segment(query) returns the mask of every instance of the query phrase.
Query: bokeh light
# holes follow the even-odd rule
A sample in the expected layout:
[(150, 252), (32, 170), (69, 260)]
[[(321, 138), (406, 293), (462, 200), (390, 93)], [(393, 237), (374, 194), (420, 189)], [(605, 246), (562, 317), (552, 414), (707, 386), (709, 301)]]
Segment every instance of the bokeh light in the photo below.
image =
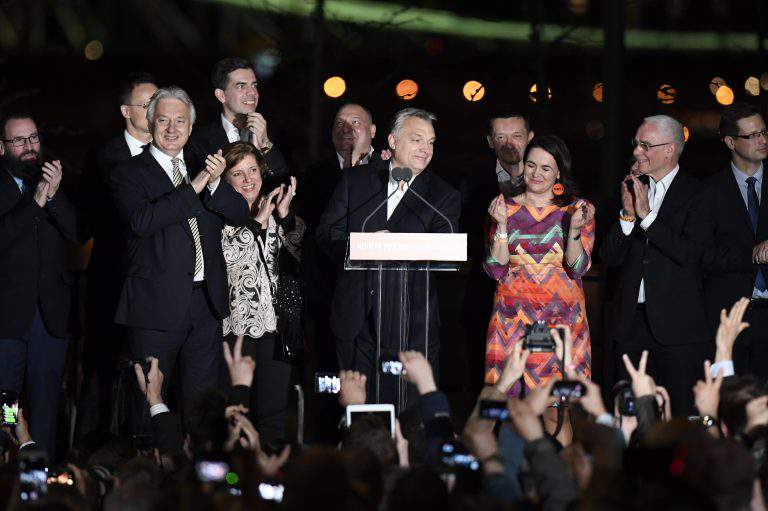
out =
[(345, 93), (346, 89), (346, 84), (343, 78), (337, 76), (333, 76), (324, 81), (323, 89), (326, 95), (332, 98), (337, 98), (341, 96)]
[(687, 126), (683, 126), (684, 141), (688, 141), (690, 134), (689, 130)]
[(751, 75), (745, 82), (744, 87), (747, 93), (752, 96), (758, 96), (760, 93), (760, 82), (758, 78)]
[(662, 104), (673, 104), (677, 97), (677, 90), (669, 84), (662, 84), (657, 91), (657, 97)]
[(719, 87), (716, 93), (716, 98), (717, 102), (721, 104), (726, 106), (732, 104), (734, 100), (734, 94), (732, 89), (726, 85)]
[(725, 80), (719, 77), (713, 77), (709, 85), (710, 90), (713, 95), (716, 95), (718, 89), (722, 86), (726, 85), (726, 84)]
[[(533, 103), (537, 103), (538, 99), (538, 93), (537, 83), (533, 83), (529, 89), (529, 98)], [(547, 93), (547, 100), (551, 100), (552, 96), (552, 90), (548, 85), (546, 89)]]
[(592, 92), (592, 96), (595, 101), (599, 103), (603, 101), (603, 83), (601, 82), (597, 82), (593, 87)]
[(485, 89), (483, 84), (477, 81), (472, 80), (465, 83), (462, 90), (463, 95), (466, 100), (471, 102), (475, 102), (480, 101), (484, 97), (485, 93)]
[(97, 40), (93, 40), (87, 43), (84, 50), (85, 58), (89, 60), (96, 60), (102, 57), (103, 53), (103, 46), (101, 42)]
[(408, 79), (404, 79), (399, 82), (396, 87), (396, 93), (399, 98), (406, 101), (411, 100), (418, 94), (418, 84), (414, 80)]

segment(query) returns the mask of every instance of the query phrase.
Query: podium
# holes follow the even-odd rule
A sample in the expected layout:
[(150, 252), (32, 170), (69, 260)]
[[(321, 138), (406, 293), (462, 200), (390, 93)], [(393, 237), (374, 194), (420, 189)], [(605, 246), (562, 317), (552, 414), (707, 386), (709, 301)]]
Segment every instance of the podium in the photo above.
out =
[[(376, 403), (380, 403), (381, 379), (383, 282), (385, 272), (398, 272), (400, 284), (399, 319), (400, 345), (398, 351), (413, 350), (422, 351), (429, 362), (430, 298), (430, 273), (436, 271), (458, 271), (461, 263), (467, 261), (467, 233), (394, 233), (382, 232), (374, 233), (354, 232), (349, 235), (344, 270), (376, 272), (377, 276), (376, 319), (376, 349), (374, 369), (374, 398)], [(410, 339), (409, 328), (410, 303), (408, 285), (408, 273), (415, 272), (425, 272), (425, 323), (423, 344), (417, 339)], [(398, 414), (407, 404), (407, 387), (399, 377), (397, 383), (397, 398), (395, 404)]]

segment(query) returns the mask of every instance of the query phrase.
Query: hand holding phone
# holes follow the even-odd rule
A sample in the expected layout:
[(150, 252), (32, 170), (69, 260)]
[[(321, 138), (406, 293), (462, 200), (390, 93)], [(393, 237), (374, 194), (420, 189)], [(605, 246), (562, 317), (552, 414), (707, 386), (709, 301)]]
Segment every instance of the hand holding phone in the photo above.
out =
[(10, 390), (0, 390), (0, 425), (5, 426), (15, 426), (19, 423), (18, 419), (19, 409), (19, 398), (17, 392)]

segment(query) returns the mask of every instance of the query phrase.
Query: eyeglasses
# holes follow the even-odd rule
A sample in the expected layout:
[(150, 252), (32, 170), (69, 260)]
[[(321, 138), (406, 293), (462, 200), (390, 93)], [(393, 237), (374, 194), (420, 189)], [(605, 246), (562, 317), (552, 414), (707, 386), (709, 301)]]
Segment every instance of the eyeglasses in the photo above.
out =
[(656, 144), (652, 144), (646, 141), (637, 141), (636, 139), (632, 139), (631, 144), (633, 149), (639, 146), (644, 152), (646, 152), (655, 147), (667, 145), (674, 142), (668, 142)]
[(765, 130), (758, 131), (744, 135), (735, 134), (737, 135), (731, 135), (732, 137), (737, 138), (753, 141), (757, 141), (761, 136), (768, 139), (768, 129), (763, 129)]
[(40, 140), (39, 134), (35, 133), (27, 137), (16, 137), (12, 139), (3, 139), (3, 141), (14, 147), (19, 147), (23, 146), (28, 142), (31, 144), (37, 144)]
[(141, 104), (125, 104), (125, 106), (141, 107), (142, 109), (147, 110), (150, 103), (149, 100), (148, 102)]

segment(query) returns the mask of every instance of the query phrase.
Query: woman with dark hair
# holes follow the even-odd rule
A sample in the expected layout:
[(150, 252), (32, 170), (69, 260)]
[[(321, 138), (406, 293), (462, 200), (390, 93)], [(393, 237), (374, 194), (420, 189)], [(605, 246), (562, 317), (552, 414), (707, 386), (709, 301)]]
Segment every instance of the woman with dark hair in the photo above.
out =
[(273, 300), (277, 292), (281, 256), (287, 256), (295, 261), (300, 260), (300, 249), (305, 227), (304, 222), (294, 214), (290, 207), (297, 185), (295, 177), (291, 177), (289, 186), (281, 185), (266, 195), (262, 194), (262, 175), (267, 169), (266, 160), (260, 151), (249, 142), (235, 142), (228, 147), (224, 155), (226, 161), (225, 180), (246, 199), (252, 215), (252, 221), (244, 227), (225, 226), (222, 232), (222, 246), (227, 267), (229, 290), (230, 313), (223, 323), (224, 340), (232, 347), (237, 337), (243, 336), (242, 355), (252, 357), (256, 363), (251, 395), (250, 411), (264, 444), (277, 443), (283, 440), (291, 370), (291, 364), (281, 359), (278, 332), (278, 320)]
[[(559, 137), (549, 135), (534, 138), (527, 147), (524, 157), (523, 182), (517, 194), (506, 199), (501, 194), (491, 202), (488, 211), (492, 220), (484, 270), (498, 282), (493, 311), (487, 335), (486, 368), (486, 384), (495, 384), (502, 372), (505, 360), (518, 342), (523, 342), (528, 325), (541, 321), (549, 327), (564, 325), (569, 326), (573, 337), (572, 368), (585, 377), (590, 375), (590, 340), (581, 278), (590, 266), (594, 237), (594, 207), (585, 200), (576, 198), (571, 175), (571, 158), (567, 147)], [(551, 378), (561, 373), (556, 353), (542, 352), (528, 355), (523, 381), (527, 389), (544, 385)], [(522, 391), (518, 381), (509, 392), (514, 396)]]

